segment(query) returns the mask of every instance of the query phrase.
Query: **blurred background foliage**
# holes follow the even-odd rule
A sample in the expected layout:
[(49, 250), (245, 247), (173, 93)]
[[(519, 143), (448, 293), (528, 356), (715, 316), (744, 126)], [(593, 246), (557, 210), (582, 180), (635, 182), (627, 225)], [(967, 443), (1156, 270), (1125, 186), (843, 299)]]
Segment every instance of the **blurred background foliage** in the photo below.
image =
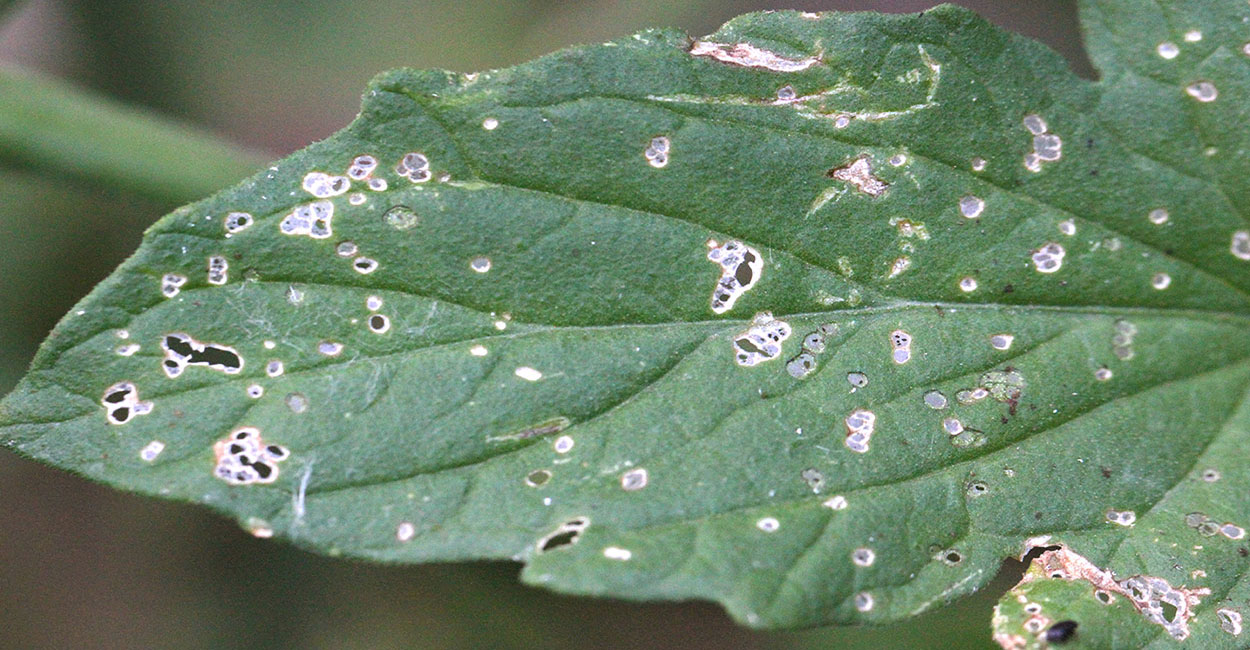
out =
[[(53, 323), (138, 245), (143, 228), (171, 209), (243, 177), (246, 171), (327, 136), (353, 119), (366, 81), (382, 69), (405, 66), (471, 71), (508, 66), (568, 45), (613, 39), (650, 26), (670, 26), (705, 35), (736, 14), (763, 9), (921, 11), (933, 4), (925, 0), (590, 0), (582, 2), (551, 0), (266, 0), (0, 0), (0, 67), (34, 72), (91, 91), (101, 103), (81, 115), (72, 90), (53, 87), (45, 105), (32, 109), (21, 86), (0, 85), (0, 121), (26, 110), (28, 123), (9, 123), (9, 133), (68, 132), (59, 119), (98, 119), (117, 143), (132, 142), (134, 149), (96, 152), (109, 171), (90, 174), (72, 164), (80, 152), (52, 146), (59, 156), (17, 155), (0, 140), (0, 322), (0, 393), (12, 388)], [(991, 605), (1022, 571), (1010, 562), (991, 589), (947, 608), (893, 626), (763, 633), (737, 627), (717, 607), (702, 603), (646, 604), (564, 597), (516, 584), (517, 566), (505, 563), (387, 567), (306, 554), (278, 542), (257, 540), (202, 508), (128, 496), (5, 453), (0, 458), (0, 648), (621, 648), (988, 648)], [(1004, 27), (1042, 40), (1068, 57), (1078, 75), (1093, 76), (1080, 47), (1074, 3), (1066, 0), (970, 0), (960, 2)], [(154, 158), (171, 178), (144, 184)], [(114, 114), (135, 119), (131, 132), (106, 126)], [(182, 137), (196, 146), (170, 149)]]

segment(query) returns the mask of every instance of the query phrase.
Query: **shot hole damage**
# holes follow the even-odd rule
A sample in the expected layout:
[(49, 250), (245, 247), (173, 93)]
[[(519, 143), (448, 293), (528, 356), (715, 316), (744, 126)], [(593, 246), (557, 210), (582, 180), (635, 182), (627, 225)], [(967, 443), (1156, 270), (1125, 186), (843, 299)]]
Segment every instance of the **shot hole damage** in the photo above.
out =
[(234, 348), (214, 343), (204, 343), (197, 341), (186, 333), (172, 333), (162, 337), (161, 346), (165, 354), (162, 364), (162, 369), (169, 378), (177, 378), (190, 366), (202, 366), (228, 374), (238, 374), (242, 369), (245, 361)]
[(114, 384), (105, 390), (100, 403), (104, 407), (107, 421), (111, 424), (116, 425), (125, 424), (137, 416), (152, 412), (153, 402), (140, 400), (137, 387), (131, 382), (123, 381)]
[(768, 312), (761, 312), (754, 317), (752, 325), (745, 331), (734, 337), (733, 344), (735, 361), (739, 366), (750, 367), (776, 358), (781, 354), (782, 344), (793, 333), (789, 323), (776, 319)]
[(214, 446), (216, 461), (214, 476), (232, 485), (244, 485), (260, 483), (272, 483), (279, 475), (278, 463), (288, 458), (290, 454), (285, 447), (266, 443), (261, 437), (259, 429), (252, 427), (242, 427), (232, 431), (227, 437), (217, 442)]
[(714, 240), (708, 240), (707, 259), (721, 266), (721, 275), (712, 294), (711, 303), (712, 311), (717, 314), (725, 313), (732, 309), (737, 300), (757, 283), (762, 273), (763, 261), (758, 251), (737, 240), (731, 240), (722, 245)]
[(589, 517), (582, 516), (573, 518), (561, 524), (552, 532), (538, 540), (535, 547), (538, 553), (543, 553), (577, 543), (581, 535), (591, 524)]

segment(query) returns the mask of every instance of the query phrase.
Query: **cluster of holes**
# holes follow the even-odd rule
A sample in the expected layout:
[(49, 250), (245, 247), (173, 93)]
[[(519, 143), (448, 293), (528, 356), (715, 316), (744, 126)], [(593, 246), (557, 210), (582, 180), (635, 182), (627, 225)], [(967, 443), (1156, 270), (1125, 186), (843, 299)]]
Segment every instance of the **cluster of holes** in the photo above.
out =
[(1202, 512), (1195, 512), (1187, 514), (1184, 521), (1186, 525), (1194, 529), (1201, 535), (1205, 537), (1211, 537), (1218, 534), (1233, 540), (1239, 540), (1244, 538), (1246, 534), (1245, 530), (1241, 527), (1229, 522), (1221, 523)]
[(1033, 135), (1033, 150), (1026, 154), (1024, 158), (1024, 165), (1030, 172), (1041, 172), (1043, 162), (1057, 161), (1061, 158), (1062, 142), (1059, 136), (1048, 132), (1048, 127), (1044, 119), (1036, 114), (1028, 114), (1023, 119), (1023, 126)]
[(876, 416), (872, 411), (860, 408), (851, 412), (844, 420), (847, 433), (844, 443), (847, 448), (856, 453), (866, 453), (869, 449), (869, 444), (875, 429)]
[(396, 173), (401, 177), (407, 178), (414, 183), (423, 183), (428, 181), (432, 178), (432, 174), (428, 158), (423, 153), (412, 152), (404, 155), (398, 163), (395, 169)]
[(137, 388), (132, 382), (123, 381), (114, 384), (105, 390), (100, 403), (105, 409), (107, 421), (111, 424), (119, 425), (130, 421), (133, 417), (150, 413), (153, 408), (153, 402), (140, 400)]
[(241, 232), (254, 224), (254, 219), (251, 214), (243, 212), (230, 212), (225, 217), (223, 223), (225, 230), (228, 235), (232, 235)]
[(296, 206), (292, 211), (283, 218), (279, 225), (279, 230), (284, 234), (292, 236), (306, 235), (314, 239), (326, 239), (332, 235), (332, 221), (334, 213), (334, 203), (325, 199), (309, 203)]
[[(817, 359), (826, 349), (828, 339), (837, 335), (839, 330), (836, 323), (828, 323), (819, 326), (815, 331), (810, 332), (804, 336), (801, 349), (798, 354), (787, 361), (786, 367), (788, 374), (797, 379), (802, 379), (814, 372), (817, 366)], [(867, 385), (867, 377), (863, 375), (863, 385)], [(856, 382), (847, 375), (853, 386)]]
[(860, 192), (875, 198), (885, 193), (889, 186), (885, 181), (873, 175), (871, 161), (868, 155), (863, 155), (838, 167), (831, 169), (827, 172), (828, 177), (848, 183)]
[(185, 333), (171, 333), (163, 337), (161, 344), (165, 354), (162, 363), (162, 368), (168, 377), (175, 378), (181, 375), (188, 366), (202, 366), (229, 374), (236, 374), (242, 370), (245, 361), (233, 347), (212, 343), (201, 343)]
[(216, 443), (215, 448), (217, 461), (213, 475), (233, 485), (241, 485), (257, 483), (272, 483), (279, 474), (277, 464), (289, 457), (289, 451), (282, 446), (267, 444), (261, 439), (259, 430), (254, 427), (242, 427), (231, 432), (228, 437)]
[(746, 331), (734, 337), (732, 344), (736, 363), (741, 366), (748, 367), (773, 359), (780, 355), (783, 342), (791, 336), (792, 330), (788, 323), (775, 319), (767, 312), (761, 312), (755, 316), (753, 323)]
[(161, 281), (161, 293), (167, 298), (173, 298), (179, 294), (182, 286), (187, 282), (187, 278), (182, 275), (170, 273), (162, 276)]
[(223, 285), (227, 283), (228, 279), (228, 263), (225, 257), (219, 256), (210, 256), (208, 259), (207, 276), (207, 283), (214, 285)]
[(644, 156), (650, 165), (655, 168), (662, 168), (668, 163), (669, 157), (669, 152), (671, 144), (669, 138), (664, 136), (657, 136), (652, 138), (644, 151)]
[(1062, 245), (1054, 242), (1049, 242), (1040, 248), (1032, 251), (1031, 256), (1032, 262), (1037, 272), (1047, 274), (1057, 272), (1061, 268), (1066, 252)]
[(721, 275), (713, 292), (711, 300), (712, 312), (719, 314), (729, 311), (740, 297), (757, 283), (762, 273), (763, 261), (758, 252), (740, 241), (732, 240), (722, 245), (714, 240), (708, 240), (707, 259), (721, 266)]

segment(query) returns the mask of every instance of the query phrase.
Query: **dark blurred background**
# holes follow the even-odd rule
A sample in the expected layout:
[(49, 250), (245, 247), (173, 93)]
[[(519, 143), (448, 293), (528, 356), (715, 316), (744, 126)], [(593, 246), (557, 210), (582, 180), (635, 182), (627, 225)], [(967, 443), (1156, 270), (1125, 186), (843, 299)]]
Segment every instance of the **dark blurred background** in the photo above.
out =
[[(231, 523), (200, 508), (125, 495), (0, 451), (0, 648), (631, 648), (989, 648), (991, 605), (1021, 571), (1009, 565), (993, 588), (955, 605), (894, 626), (758, 633), (738, 627), (717, 607), (703, 603), (649, 604), (562, 597), (516, 584), (517, 566), (506, 563), (384, 567), (322, 557), (251, 537)], [(279, 157), (332, 133), (352, 120), (367, 79), (380, 70), (407, 65), (469, 71), (509, 66), (568, 45), (609, 40), (651, 26), (673, 26), (701, 36), (738, 13), (763, 9), (920, 11), (934, 4), (923, 0), (772, 1), (768, 0), (424, 0), (265, 0), (31, 0), (0, 8), (0, 65), (20, 65), (205, 129), (267, 159)], [(21, 375), (42, 338), (69, 308), (139, 244), (142, 229), (176, 206), (28, 168), (0, 165), (0, 394), (8, 391)], [(972, 0), (960, 2), (1008, 29), (1040, 39), (1067, 57), (1079, 75), (1093, 76), (1080, 46), (1074, 0)]]

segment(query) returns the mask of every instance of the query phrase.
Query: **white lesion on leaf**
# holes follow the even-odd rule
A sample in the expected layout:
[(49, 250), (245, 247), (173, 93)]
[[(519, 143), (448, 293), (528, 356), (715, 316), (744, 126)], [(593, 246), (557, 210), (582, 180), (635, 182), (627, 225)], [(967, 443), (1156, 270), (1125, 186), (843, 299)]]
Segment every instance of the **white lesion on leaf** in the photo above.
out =
[(114, 384), (105, 390), (100, 402), (105, 409), (107, 421), (111, 424), (118, 425), (131, 421), (136, 416), (150, 413), (153, 408), (153, 402), (140, 400), (137, 387), (131, 381), (122, 381)]
[(278, 445), (268, 444), (261, 438), (259, 429), (252, 427), (240, 427), (214, 445), (215, 459), (214, 476), (232, 485), (245, 485), (259, 483), (271, 483), (277, 479), (279, 471), (276, 464), (290, 457), (290, 453), (286, 448)]
[(792, 329), (788, 323), (774, 318), (769, 312), (760, 312), (754, 318), (752, 324), (747, 330), (735, 336), (733, 340), (733, 346), (736, 363), (741, 366), (750, 367), (776, 358), (781, 354), (782, 344), (792, 334)]
[(737, 300), (757, 283), (762, 273), (763, 261), (758, 251), (738, 240), (731, 240), (722, 245), (714, 240), (708, 240), (707, 259), (721, 266), (721, 276), (713, 292), (711, 306), (713, 312), (719, 314), (727, 312), (732, 309)]
[(767, 69), (776, 72), (800, 72), (820, 63), (822, 58), (818, 54), (803, 58), (789, 58), (746, 42), (730, 43), (719, 43), (711, 41), (695, 40), (690, 47), (689, 52), (692, 56), (709, 58), (724, 63), (743, 67)]
[[(846, 182), (860, 192), (875, 198), (885, 193), (889, 186), (886, 182), (873, 174), (871, 159), (868, 155), (864, 154), (828, 171), (827, 176), (836, 180)], [(809, 213), (819, 209), (824, 202), (814, 204)]]

